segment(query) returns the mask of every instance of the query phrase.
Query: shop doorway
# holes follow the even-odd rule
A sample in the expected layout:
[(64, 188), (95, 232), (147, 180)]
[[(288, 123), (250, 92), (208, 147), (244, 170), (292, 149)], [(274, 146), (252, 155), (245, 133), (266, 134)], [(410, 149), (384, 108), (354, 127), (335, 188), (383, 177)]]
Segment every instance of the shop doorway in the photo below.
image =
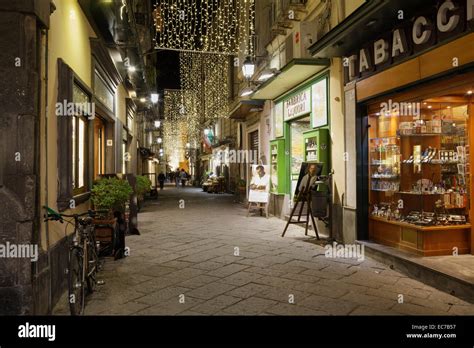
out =
[(102, 119), (96, 117), (94, 120), (94, 179), (98, 178), (98, 176), (105, 174), (105, 124)]
[(301, 166), (305, 159), (305, 148), (304, 133), (311, 130), (311, 124), (310, 115), (293, 121), (289, 122), (290, 146), (290, 171), (289, 175), (290, 179), (290, 196), (292, 199), (296, 188), (300, 172)]

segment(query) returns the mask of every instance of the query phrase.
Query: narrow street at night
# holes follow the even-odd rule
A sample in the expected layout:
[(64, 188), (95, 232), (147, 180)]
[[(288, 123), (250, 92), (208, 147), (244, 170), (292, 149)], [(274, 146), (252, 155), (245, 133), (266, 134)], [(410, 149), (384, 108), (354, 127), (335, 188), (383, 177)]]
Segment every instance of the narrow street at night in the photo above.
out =
[(469, 148), (474, 142), (474, 0), (0, 0), (0, 178), (0, 348), (33, 344), (162, 345), (289, 344), (293, 348), (306, 343), (338, 345), (380, 344), (474, 346), (474, 159)]
[[(286, 222), (279, 219), (254, 216), (246, 217), (247, 211), (229, 195), (206, 194), (200, 189), (167, 187), (160, 194), (159, 200), (146, 206), (141, 213), (139, 221), (141, 236), (127, 236), (127, 245), (130, 249), (130, 256), (120, 260), (107, 259), (101, 277), (106, 283), (90, 296), (85, 315), (317, 315), (474, 315), (474, 305), (463, 301), (396, 272), (368, 258), (363, 261), (326, 258), (324, 248), (312, 243), (316, 238), (304, 237), (304, 229), (292, 226), (284, 239), (280, 236)], [(67, 302), (64, 298), (54, 314), (68, 314)], [(404, 294), (404, 304), (397, 303), (399, 294)], [(184, 203), (184, 209), (180, 209), (180, 201)]]

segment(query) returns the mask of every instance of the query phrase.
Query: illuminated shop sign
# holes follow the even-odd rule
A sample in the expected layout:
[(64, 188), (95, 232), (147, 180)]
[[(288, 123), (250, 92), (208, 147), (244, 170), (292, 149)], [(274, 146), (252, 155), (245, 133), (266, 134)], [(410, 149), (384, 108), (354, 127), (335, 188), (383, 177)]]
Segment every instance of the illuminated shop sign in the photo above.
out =
[(284, 117), (285, 121), (307, 114), (311, 112), (311, 89), (307, 89), (294, 95), (285, 101), (284, 112)]
[[(427, 13), (418, 15), (408, 21), (402, 22), (400, 26), (371, 42), (344, 59), (346, 83), (361, 77), (366, 77), (374, 72), (383, 70), (408, 57), (416, 55), (428, 49), (436, 46), (448, 39), (467, 31), (472, 31), (474, 27), (474, 0), (445, 0), (439, 2), (437, 7)], [(403, 12), (399, 12), (399, 18), (403, 18)], [(427, 9), (433, 8), (427, 5)]]

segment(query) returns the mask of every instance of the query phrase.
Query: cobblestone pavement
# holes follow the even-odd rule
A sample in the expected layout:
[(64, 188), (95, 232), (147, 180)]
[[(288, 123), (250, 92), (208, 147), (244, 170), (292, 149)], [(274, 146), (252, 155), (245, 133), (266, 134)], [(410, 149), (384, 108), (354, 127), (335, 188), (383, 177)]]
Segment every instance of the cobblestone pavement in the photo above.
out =
[[(246, 210), (232, 196), (208, 194), (194, 188), (176, 189), (168, 186), (157, 201), (149, 202), (139, 215), (140, 236), (127, 236), (127, 244), (130, 248), (130, 256), (119, 261), (107, 260), (101, 275), (106, 283), (87, 299), (86, 315), (450, 315), (474, 314), (474, 306), (408, 277), (368, 258), (361, 262), (347, 259), (330, 259), (325, 257), (324, 248), (311, 242), (312, 238), (304, 236), (304, 230), (297, 226), (291, 226), (285, 238), (280, 238), (285, 222), (276, 218), (266, 219), (260, 216), (246, 217)], [(67, 314), (66, 300), (62, 299), (54, 314)], [(179, 207), (181, 198), (185, 205), (184, 210)], [(399, 303), (400, 295), (404, 296), (403, 303)]]

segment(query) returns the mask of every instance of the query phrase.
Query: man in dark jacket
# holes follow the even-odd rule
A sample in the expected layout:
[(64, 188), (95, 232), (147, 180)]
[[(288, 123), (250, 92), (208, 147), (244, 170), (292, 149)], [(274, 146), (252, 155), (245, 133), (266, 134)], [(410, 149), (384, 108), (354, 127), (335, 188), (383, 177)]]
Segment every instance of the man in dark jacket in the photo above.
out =
[(164, 184), (166, 177), (164, 173), (162, 172), (161, 172), (158, 177), (159, 184), (160, 186), (160, 190), (163, 190), (164, 188)]

